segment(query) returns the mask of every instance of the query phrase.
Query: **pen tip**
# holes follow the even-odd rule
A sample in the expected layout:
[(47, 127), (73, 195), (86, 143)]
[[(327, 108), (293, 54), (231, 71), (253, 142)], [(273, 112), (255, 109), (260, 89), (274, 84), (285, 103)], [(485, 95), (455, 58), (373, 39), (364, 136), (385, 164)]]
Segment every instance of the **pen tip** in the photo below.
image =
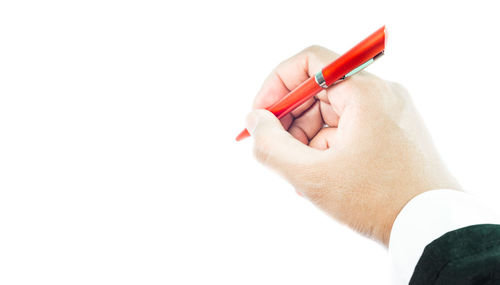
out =
[(248, 133), (247, 129), (243, 130), (236, 138), (236, 141), (240, 141), (250, 136), (249, 131)]

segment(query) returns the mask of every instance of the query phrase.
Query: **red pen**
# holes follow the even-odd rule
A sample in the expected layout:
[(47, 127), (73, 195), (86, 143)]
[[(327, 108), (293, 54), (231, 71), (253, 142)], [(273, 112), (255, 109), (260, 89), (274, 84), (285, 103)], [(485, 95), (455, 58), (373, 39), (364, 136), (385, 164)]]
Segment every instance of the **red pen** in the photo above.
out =
[[(305, 102), (310, 98), (314, 96), (324, 89), (345, 79), (364, 69), (376, 59), (384, 53), (387, 36), (385, 26), (383, 26), (375, 32), (362, 41), (331, 63), (325, 67), (314, 76), (309, 78), (285, 96), (266, 109), (271, 112), (279, 119), (283, 117)], [(246, 128), (235, 139), (239, 141), (251, 135)]]

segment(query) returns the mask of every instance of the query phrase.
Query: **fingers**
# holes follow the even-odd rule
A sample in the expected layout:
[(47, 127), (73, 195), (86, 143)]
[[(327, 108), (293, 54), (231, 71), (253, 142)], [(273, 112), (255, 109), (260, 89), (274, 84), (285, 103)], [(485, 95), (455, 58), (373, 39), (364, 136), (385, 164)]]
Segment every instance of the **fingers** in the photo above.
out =
[[(256, 97), (253, 105), (254, 109), (268, 107), (280, 99), (317, 72), (323, 67), (337, 58), (338, 55), (322, 47), (317, 46), (313, 46), (304, 50), (298, 54), (286, 60), (277, 66), (275, 70), (268, 76)], [(292, 112), (293, 117), (298, 117), (314, 103), (314, 99), (310, 99)]]
[(289, 133), (298, 140), (304, 144), (312, 146), (310, 143), (313, 139), (324, 126), (325, 122), (329, 127), (338, 127), (339, 117), (333, 109), (331, 105), (322, 101), (318, 100), (309, 109), (304, 112), (297, 118), (295, 118), (288, 129)]
[(291, 125), (288, 130), (291, 135), (304, 144), (308, 145), (310, 140), (314, 137), (323, 126), (324, 125), (320, 109), (320, 102), (316, 101), (312, 106), (299, 117), (295, 119)]
[(339, 119), (339, 115), (335, 111), (331, 105), (322, 101), (319, 101), (320, 111), (322, 119), (324, 123), (331, 127), (337, 127), (338, 125)]
[(338, 128), (322, 128), (314, 138), (310, 141), (309, 146), (315, 148), (315, 149), (324, 150), (334, 147), (334, 143)]
[(297, 140), (289, 133), (285, 130), (278, 119), (271, 113), (265, 110), (255, 110), (248, 115), (247, 120), (247, 128), (254, 139), (254, 153), (258, 161), (280, 172), (286, 176), (293, 176), (303, 170), (303, 165), (308, 164), (318, 158), (317, 150), (311, 148)]

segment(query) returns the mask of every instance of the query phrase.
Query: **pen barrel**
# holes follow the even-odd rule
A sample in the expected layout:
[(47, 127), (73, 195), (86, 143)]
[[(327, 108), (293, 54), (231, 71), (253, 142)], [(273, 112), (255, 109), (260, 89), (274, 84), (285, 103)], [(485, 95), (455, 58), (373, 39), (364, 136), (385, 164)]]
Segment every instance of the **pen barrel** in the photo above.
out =
[(386, 32), (385, 25), (375, 32), (359, 43), (330, 64), (322, 69), (322, 73), (325, 80), (326, 85), (329, 86), (334, 83), (348, 73), (371, 59), (385, 50)]
[(299, 106), (306, 102), (309, 99), (313, 97), (320, 92), (323, 88), (316, 82), (314, 77), (311, 77), (305, 81), (277, 102), (266, 109), (274, 114), (279, 119), (283, 117)]

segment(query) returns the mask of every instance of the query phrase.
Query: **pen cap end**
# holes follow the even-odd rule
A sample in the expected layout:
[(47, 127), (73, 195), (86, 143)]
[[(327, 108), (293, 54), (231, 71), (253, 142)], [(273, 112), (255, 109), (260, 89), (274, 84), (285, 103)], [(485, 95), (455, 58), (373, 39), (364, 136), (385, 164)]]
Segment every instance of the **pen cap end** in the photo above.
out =
[(384, 32), (384, 52), (385, 50), (387, 45), (388, 39), (388, 32), (386, 27), (385, 25), (383, 26)]

